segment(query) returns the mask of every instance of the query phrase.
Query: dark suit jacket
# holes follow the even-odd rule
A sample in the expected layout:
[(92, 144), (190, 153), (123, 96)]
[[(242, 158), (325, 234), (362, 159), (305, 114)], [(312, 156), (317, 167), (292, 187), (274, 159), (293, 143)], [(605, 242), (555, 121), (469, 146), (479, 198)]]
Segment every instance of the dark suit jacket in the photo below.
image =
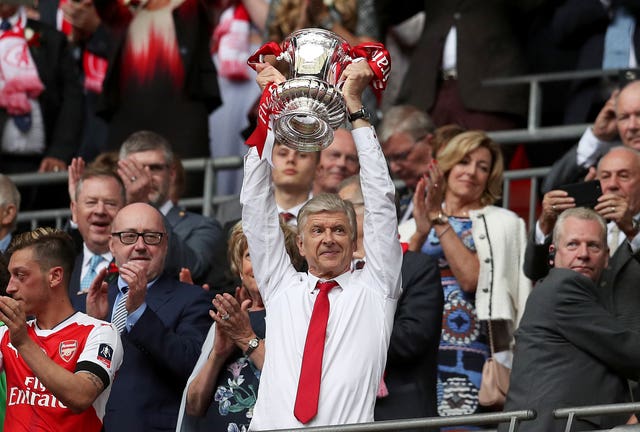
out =
[[(519, 427), (519, 431), (563, 431), (566, 420), (553, 420), (552, 409), (563, 407), (618, 403), (628, 401), (629, 396), (626, 378), (637, 378), (640, 374), (640, 334), (630, 331), (611, 314), (603, 305), (602, 293), (590, 279), (568, 269), (552, 269), (549, 274), (530, 294), (519, 328), (515, 333), (515, 351), (509, 391), (504, 411), (524, 409), (533, 409), (537, 411), (537, 420), (523, 422)], [(573, 430), (605, 429), (625, 421), (625, 416), (616, 419), (603, 416), (578, 421)], [(499, 431), (508, 430), (503, 424)]]
[[(617, 248), (601, 278), (600, 289), (604, 296), (603, 303), (610, 311), (614, 312), (617, 318), (628, 328), (640, 333), (640, 316), (637, 312), (640, 308), (640, 291), (636, 288), (640, 277), (640, 250), (633, 255), (629, 244), (625, 241)], [(525, 275), (534, 281), (545, 277), (549, 271), (549, 246), (551, 242), (550, 238), (542, 245), (535, 245), (534, 233), (532, 229), (526, 248), (523, 269)]]
[(77, 256), (74, 265), (73, 269), (68, 286), (68, 291), (69, 297), (73, 306), (75, 310), (85, 313), (86, 311), (86, 294), (78, 295), (78, 293), (80, 290), (80, 285), (82, 266), (84, 252), (80, 252)]
[[(201, 347), (211, 323), (208, 311), (211, 304), (207, 292), (196, 286), (184, 284), (166, 276), (162, 276), (148, 291), (146, 299), (147, 308), (130, 332), (125, 330), (122, 334), (124, 358), (113, 385), (106, 409), (104, 420), (104, 432), (136, 432), (171, 431), (175, 430), (182, 392), (189, 376), (199, 356)], [(111, 311), (118, 290), (115, 282), (109, 286), (108, 297)]]
[(610, 260), (609, 265), (603, 277), (605, 287), (611, 287), (605, 292), (609, 296), (608, 300), (611, 310), (615, 311), (616, 316), (627, 328), (640, 333), (640, 315), (637, 310), (640, 310), (640, 291), (637, 284), (640, 280), (640, 250), (633, 254), (629, 245), (625, 240), (616, 250)]
[(534, 282), (545, 277), (548, 273), (550, 268), (549, 263), (549, 247), (551, 243), (551, 236), (548, 236), (544, 244), (540, 245), (536, 244), (535, 239), (535, 225), (530, 232), (525, 251), (523, 266), (523, 271), (525, 275)]
[(438, 88), (444, 43), (450, 29), (454, 24), (457, 29), (457, 60), (458, 86), (465, 108), (471, 110), (506, 113), (522, 116), (527, 112), (527, 89), (520, 86), (484, 86), (480, 83), (485, 79), (526, 74), (526, 62), (522, 45), (518, 43), (517, 24), (521, 12), (528, 10), (541, 1), (531, 0), (514, 2), (509, 0), (442, 0), (436, 1), (428, 0), (423, 3), (426, 14), (423, 33), (414, 51), (398, 98), (398, 102), (411, 104), (428, 111), (434, 104)]
[(189, 268), (195, 283), (200, 284), (213, 281), (207, 279), (212, 278), (214, 283), (217, 279), (210, 274), (224, 274), (224, 263), (216, 262), (215, 257), (226, 251), (226, 243), (222, 228), (216, 220), (199, 214), (187, 211), (183, 207), (173, 206), (166, 217), (168, 224), (167, 229), (169, 233), (169, 247), (165, 270), (173, 274), (178, 274), (181, 266)]
[(428, 417), (437, 416), (437, 357), (441, 331), (443, 304), (443, 294), (439, 269), (436, 259), (421, 253), (408, 251), (404, 254), (402, 266), (402, 279), (403, 291), (397, 306), (385, 370), (385, 380), (389, 393), (387, 397), (377, 399), (374, 416), (376, 420), (384, 420)]
[[(564, 0), (557, 8), (551, 22), (551, 28), (557, 44), (561, 47), (576, 51), (578, 55), (575, 70), (590, 70), (602, 68), (606, 30), (611, 21), (611, 16), (600, 0)], [(565, 123), (581, 123), (593, 121), (598, 112), (609, 97), (611, 89), (602, 84), (602, 80), (596, 79), (574, 81), (570, 84), (571, 88), (566, 107)], [(625, 4), (629, 12), (635, 17), (636, 21), (632, 46), (635, 50), (636, 59), (640, 57), (640, 2), (631, 0), (619, 2)]]
[[(29, 49), (37, 68), (39, 77), (45, 88), (38, 99), (42, 111), (45, 133), (45, 149), (43, 157), (54, 157), (69, 163), (77, 151), (82, 130), (83, 104), (83, 95), (77, 70), (68, 47), (66, 36), (52, 27), (38, 21), (27, 19), (27, 27), (33, 29), (35, 34), (40, 34), (39, 42), (31, 45)], [(3, 108), (0, 112), (0, 130), (4, 129), (5, 122), (10, 118)]]
[[(577, 164), (577, 155), (578, 143), (570, 149), (559, 159), (554, 162), (549, 172), (542, 181), (541, 192), (544, 194), (561, 186), (567, 184), (579, 182), (583, 181), (585, 176), (589, 171)], [(600, 159), (601, 155), (596, 158)]]

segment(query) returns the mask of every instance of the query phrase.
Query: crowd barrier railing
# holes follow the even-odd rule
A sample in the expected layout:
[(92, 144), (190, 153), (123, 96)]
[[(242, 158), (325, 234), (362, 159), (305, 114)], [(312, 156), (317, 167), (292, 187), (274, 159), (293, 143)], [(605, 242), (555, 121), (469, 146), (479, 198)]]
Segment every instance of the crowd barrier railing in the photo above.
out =
[[(206, 216), (212, 216), (217, 205), (233, 199), (238, 199), (238, 195), (219, 196), (214, 194), (215, 188), (215, 173), (220, 170), (238, 169), (242, 168), (242, 157), (228, 157), (216, 159), (193, 159), (182, 161), (186, 172), (192, 172), (205, 171), (203, 197), (189, 197), (180, 200), (180, 204), (191, 209), (196, 209)], [(511, 182), (515, 180), (531, 179), (528, 212), (528, 227), (535, 220), (536, 205), (538, 198), (537, 193), (539, 178), (547, 174), (549, 167), (506, 171), (504, 175), (502, 207), (508, 208), (511, 202), (510, 198)], [(69, 207), (51, 209), (23, 211), (18, 213), (18, 223), (29, 223), (32, 229), (36, 228), (40, 221), (46, 221), (57, 228), (63, 227), (70, 215)], [(66, 183), (68, 177), (66, 172), (30, 173), (14, 174), (8, 175), (17, 186), (30, 186)], [(402, 182), (396, 182), (397, 186), (401, 186)]]
[[(572, 430), (573, 424), (576, 418), (580, 418), (604, 415), (626, 414), (630, 415), (634, 413), (640, 412), (640, 402), (635, 402), (631, 403), (608, 404), (588, 406), (559, 408), (554, 410), (553, 413), (554, 417), (560, 419), (568, 419), (565, 428), (565, 432), (569, 432)], [(630, 428), (617, 427), (610, 430), (629, 430)], [(640, 426), (635, 426), (632, 430), (640, 430)]]
[(543, 92), (541, 85), (547, 82), (554, 82), (571, 81), (594, 78), (605, 78), (618, 77), (622, 74), (627, 75), (625, 79), (636, 79), (637, 71), (625, 69), (612, 69), (608, 70), (592, 69), (593, 70), (568, 71), (495, 78), (483, 80), (482, 84), (486, 86), (499, 86), (528, 85), (529, 91), (527, 127), (522, 129), (499, 131), (488, 133), (492, 138), (503, 144), (516, 144), (538, 142), (538, 143), (579, 138), (589, 124), (581, 124), (541, 127), (541, 116)]
[[(507, 412), (466, 415), (443, 417), (435, 417), (401, 420), (391, 420), (356, 424), (313, 427), (305, 428), (305, 432), (369, 432), (392, 431), (401, 431), (416, 428), (435, 428), (459, 426), (473, 426), (494, 425), (500, 423), (509, 423), (509, 432), (516, 432), (520, 422), (534, 419), (536, 415), (535, 411), (531, 410), (520, 410)], [(267, 432), (281, 432), (287, 429), (264, 431)]]

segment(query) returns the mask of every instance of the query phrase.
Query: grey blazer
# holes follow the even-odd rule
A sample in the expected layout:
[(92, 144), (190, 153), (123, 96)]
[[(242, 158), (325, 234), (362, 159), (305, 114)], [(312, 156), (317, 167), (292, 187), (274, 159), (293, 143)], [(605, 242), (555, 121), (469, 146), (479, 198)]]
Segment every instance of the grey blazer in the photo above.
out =
[[(539, 283), (529, 296), (523, 318), (515, 335), (516, 342), (511, 380), (505, 410), (534, 409), (537, 413), (537, 420), (522, 422), (519, 431), (564, 431), (565, 420), (554, 420), (552, 413), (554, 408), (628, 402), (629, 396), (626, 378), (637, 378), (640, 374), (640, 334), (630, 331), (605, 308), (602, 293), (592, 281), (576, 272), (566, 269), (552, 269), (547, 277)], [(615, 418), (602, 416), (579, 419), (572, 430), (605, 429), (624, 422), (626, 416)], [(503, 423), (498, 431), (506, 431), (507, 427)]]

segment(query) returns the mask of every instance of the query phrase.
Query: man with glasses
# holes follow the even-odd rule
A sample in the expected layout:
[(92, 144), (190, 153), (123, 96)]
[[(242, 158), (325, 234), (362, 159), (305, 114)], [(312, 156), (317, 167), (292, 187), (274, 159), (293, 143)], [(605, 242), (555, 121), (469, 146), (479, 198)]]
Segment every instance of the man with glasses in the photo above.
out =
[(188, 268), (194, 281), (199, 284), (207, 282), (212, 286), (219, 286), (224, 279), (224, 269), (216, 265), (215, 257), (224, 254), (226, 250), (222, 228), (216, 220), (188, 211), (183, 207), (175, 205), (170, 198), (170, 188), (177, 178), (174, 162), (174, 155), (169, 142), (159, 134), (149, 131), (139, 131), (129, 136), (121, 146), (118, 164), (118, 173), (122, 179), (127, 192), (127, 203), (146, 202), (158, 209), (166, 217), (167, 228), (171, 231), (169, 235), (169, 255), (167, 259), (168, 270), (178, 275), (182, 267)]
[(92, 316), (111, 321), (120, 331), (125, 353), (125, 357), (106, 409), (104, 424), (105, 432), (150, 431), (175, 430), (182, 391), (200, 353), (200, 349), (210, 325), (209, 308), (211, 297), (202, 289), (179, 282), (164, 270), (168, 247), (168, 236), (162, 214), (155, 208), (145, 203), (133, 203), (121, 209), (113, 221), (109, 247), (118, 269), (118, 278), (108, 285), (104, 281), (107, 270), (99, 272), (87, 295), (87, 312)]
[(431, 119), (426, 112), (410, 105), (399, 105), (389, 109), (384, 115), (379, 134), (383, 152), (387, 160), (391, 173), (395, 179), (403, 181), (406, 187), (406, 192), (400, 195), (398, 206), (399, 224), (412, 217), (412, 201), (413, 191), (418, 181), (426, 171), (432, 159), (432, 147), (431, 142), (435, 128)]

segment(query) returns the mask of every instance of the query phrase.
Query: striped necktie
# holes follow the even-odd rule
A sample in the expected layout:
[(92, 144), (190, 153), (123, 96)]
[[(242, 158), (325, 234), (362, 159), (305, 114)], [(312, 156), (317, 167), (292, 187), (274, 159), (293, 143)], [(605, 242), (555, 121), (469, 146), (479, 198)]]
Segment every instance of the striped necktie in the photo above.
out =
[(120, 298), (115, 306), (111, 322), (112, 322), (120, 334), (125, 329), (126, 322), (128, 315), (126, 308), (126, 301), (128, 297), (128, 287), (124, 287), (122, 290), (122, 294)]

